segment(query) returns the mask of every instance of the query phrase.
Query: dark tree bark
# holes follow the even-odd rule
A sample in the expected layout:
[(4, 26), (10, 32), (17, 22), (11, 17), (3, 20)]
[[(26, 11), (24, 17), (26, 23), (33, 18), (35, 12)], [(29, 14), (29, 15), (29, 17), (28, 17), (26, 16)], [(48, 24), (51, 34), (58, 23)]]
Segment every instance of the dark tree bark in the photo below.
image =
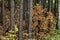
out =
[(56, 6), (57, 10), (56, 16), (57, 18), (57, 23), (56, 27), (57, 25), (56, 29), (58, 29), (58, 24), (59, 20), (58, 22), (59, 15), (58, 10), (59, 1), (58, 3), (59, 0), (56, 0), (57, 4)]
[(43, 0), (43, 8), (45, 8), (46, 2), (46, 0)]
[(2, 0), (2, 13), (3, 17), (2, 15), (3, 19), (3, 27), (4, 31), (3, 29), (3, 34), (5, 37), (5, 30), (6, 32), (5, 28), (6, 30), (5, 23), (5, 15), (4, 11), (5, 9), (4, 4), (4, 0)]
[(29, 20), (29, 37), (31, 40), (32, 36), (32, 0), (28, 0), (28, 8)]
[(52, 0), (48, 0), (48, 10), (52, 11), (51, 10), (51, 6), (53, 6), (51, 4)]
[(3, 23), (2, 16), (3, 16), (2, 13), (2, 4), (1, 0), (0, 1), (0, 23), (3, 24), (2, 21)]
[(19, 39), (17, 40), (23, 40), (22, 31), (22, 29), (23, 25), (22, 27), (23, 23), (23, 0), (20, 0), (20, 11), (19, 16), (20, 14), (19, 21), (19, 28), (18, 26), (19, 32), (18, 30), (19, 37), (18, 35)]
[(10, 29), (13, 29), (14, 23), (14, 0), (10, 0), (10, 5), (11, 3), (10, 7), (11, 5), (10, 14)]
[(10, 5), (10, 0), (8, 0), (8, 3), (9, 5), (8, 6), (10, 11), (11, 5), (10, 7), (11, 3)]
[(58, 2), (55, 0), (54, 7), (54, 14), (56, 18), (57, 9), (56, 5), (57, 7), (56, 3)]

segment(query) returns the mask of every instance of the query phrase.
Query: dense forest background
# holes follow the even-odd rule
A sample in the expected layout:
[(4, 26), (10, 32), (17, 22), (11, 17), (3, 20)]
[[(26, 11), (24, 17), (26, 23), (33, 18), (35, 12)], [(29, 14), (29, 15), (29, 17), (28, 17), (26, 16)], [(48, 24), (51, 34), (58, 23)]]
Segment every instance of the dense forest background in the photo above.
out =
[[(29, 31), (29, 26), (31, 23), (31, 22), (28, 21), (32, 20), (32, 30), (31, 29), (32, 33), (32, 40), (50, 40), (54, 39), (54, 40), (58, 38), (58, 40), (59, 40), (60, 36), (60, 32), (59, 34), (60, 30), (56, 30), (58, 29), (58, 0), (31, 0), (33, 1), (25, 0), (22, 1), (18, 0), (3, 0), (5, 1), (1, 0), (0, 1), (0, 36), (1, 34), (0, 39), (3, 40), (18, 40), (19, 36), (18, 38), (19, 35), (18, 32), (22, 33), (21, 36), (23, 37), (20, 37), (24, 39), (22, 40), (28, 40), (30, 36), (29, 33), (30, 29)], [(20, 27), (20, 30), (22, 28), (22, 30), (18, 31), (19, 29), (19, 25), (20, 26), (19, 23), (20, 23), (19, 20), (20, 18), (22, 20), (23, 18), (23, 20), (22, 25), (23, 23), (22, 27)], [(30, 10), (30, 8), (32, 5), (32, 10)], [(22, 17), (20, 13), (23, 13), (23, 15)], [(21, 8), (23, 9), (21, 11), (20, 7)], [(32, 4), (33, 5), (30, 4), (31, 2)], [(32, 17), (32, 19), (28, 19), (31, 18)], [(19, 6), (21, 5), (22, 7)], [(30, 14), (31, 13), (33, 14)]]

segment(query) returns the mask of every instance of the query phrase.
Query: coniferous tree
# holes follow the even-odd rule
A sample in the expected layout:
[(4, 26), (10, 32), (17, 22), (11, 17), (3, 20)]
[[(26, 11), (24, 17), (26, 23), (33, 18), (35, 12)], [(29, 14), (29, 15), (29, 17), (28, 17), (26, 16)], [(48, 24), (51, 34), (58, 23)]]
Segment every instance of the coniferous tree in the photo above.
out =
[(18, 26), (19, 32), (19, 40), (23, 40), (22, 31), (22, 29), (23, 25), (22, 27), (23, 23), (22, 25), (23, 21), (23, 0), (20, 0), (20, 8), (19, 19), (19, 28)]
[(14, 23), (14, 0), (10, 0), (10, 5), (11, 3), (10, 7), (11, 5), (10, 12), (10, 29), (13, 29)]

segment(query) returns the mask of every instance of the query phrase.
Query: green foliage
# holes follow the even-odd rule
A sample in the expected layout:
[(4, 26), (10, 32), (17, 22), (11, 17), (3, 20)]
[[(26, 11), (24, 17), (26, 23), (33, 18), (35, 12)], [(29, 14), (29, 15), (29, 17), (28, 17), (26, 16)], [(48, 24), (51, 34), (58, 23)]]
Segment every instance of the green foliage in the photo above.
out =
[(14, 25), (14, 28), (6, 33), (6, 36), (2, 36), (1, 39), (6, 40), (15, 40), (15, 37), (18, 35), (16, 35), (18, 31), (17, 25)]
[(57, 29), (55, 33), (53, 34), (48, 34), (46, 39), (45, 37), (45, 40), (60, 40), (60, 29)]
[(60, 34), (60, 29), (58, 29), (56, 30), (57, 34)]
[(16, 36), (16, 34), (18, 31), (17, 25), (14, 25), (14, 29), (9, 31), (9, 32), (6, 33), (6, 35), (7, 33), (10, 38), (8, 39), (12, 40), (16, 40), (15, 39), (14, 37)]
[(38, 36), (36, 39), (36, 40), (40, 40)]
[(14, 31), (17, 32), (18, 32), (18, 30), (17, 25), (14, 25)]
[(15, 2), (15, 4), (19, 6), (20, 2), (20, 0), (14, 0)]
[(51, 24), (55, 24), (56, 25), (57, 20), (53, 19), (55, 20), (51, 20)]

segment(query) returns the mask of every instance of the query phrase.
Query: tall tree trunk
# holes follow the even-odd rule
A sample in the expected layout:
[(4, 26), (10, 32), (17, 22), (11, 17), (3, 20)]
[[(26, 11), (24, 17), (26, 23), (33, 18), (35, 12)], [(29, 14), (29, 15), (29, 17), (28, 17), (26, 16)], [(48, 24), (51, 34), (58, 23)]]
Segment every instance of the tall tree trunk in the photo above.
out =
[(19, 36), (19, 40), (23, 40), (22, 31), (22, 29), (23, 25), (22, 27), (23, 23), (23, 0), (20, 0), (20, 10), (19, 17), (20, 15), (19, 20), (19, 31), (18, 32)]
[(51, 10), (51, 6), (53, 6), (51, 4), (52, 0), (48, 0), (48, 10), (52, 11)]
[(58, 24), (59, 20), (58, 22), (59, 15), (58, 10), (59, 1), (58, 3), (59, 0), (56, 0), (57, 5), (56, 6), (56, 12), (57, 10), (56, 15), (57, 19), (56, 17), (57, 21), (56, 27), (57, 26), (56, 28), (58, 29)]
[(28, 17), (29, 19), (28, 10), (28, 0), (24, 0), (24, 15), (23, 13), (24, 17), (23, 19), (26, 21), (26, 27), (28, 31), (28, 24), (29, 22)]
[(1, 25), (3, 20), (2, 19), (2, 4), (1, 0), (0, 1), (0, 21)]
[(57, 10), (57, 6), (56, 8), (57, 4), (56, 6), (57, 1), (55, 0), (54, 7), (54, 14), (56, 17)]
[(59, 17), (58, 18), (58, 27), (60, 30), (60, 0), (57, 2), (59, 3), (58, 8)]
[(41, 0), (41, 5), (43, 5), (43, 1), (45, 0)]
[(10, 29), (13, 29), (14, 23), (14, 0), (10, 0), (10, 5), (11, 3), (10, 7), (11, 5), (10, 14)]
[(10, 4), (11, 6), (10, 1), (10, 0), (8, 0), (8, 5), (9, 9), (11, 8)]
[(4, 31), (3, 29), (3, 34), (5, 37), (5, 17), (4, 8), (5, 10), (4, 5), (4, 0), (2, 0), (2, 13), (3, 17), (2, 15), (3, 19), (3, 25)]
[(28, 0), (28, 8), (29, 20), (29, 36), (30, 40), (31, 40), (32, 36), (32, 0)]
[(46, 2), (46, 0), (44, 0), (43, 3), (43, 8), (45, 8)]

